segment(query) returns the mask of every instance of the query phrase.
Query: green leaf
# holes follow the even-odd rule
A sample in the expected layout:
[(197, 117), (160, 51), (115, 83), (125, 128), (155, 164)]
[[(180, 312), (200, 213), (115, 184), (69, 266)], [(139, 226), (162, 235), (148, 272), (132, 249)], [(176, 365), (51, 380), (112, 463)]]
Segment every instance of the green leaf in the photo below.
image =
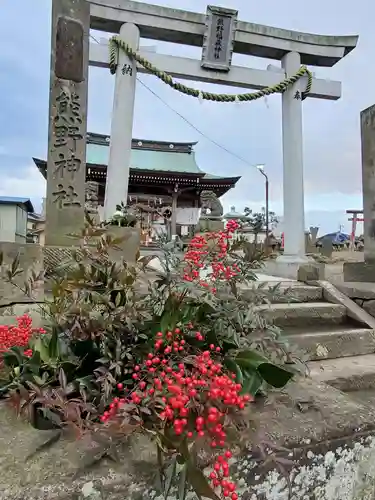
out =
[(41, 359), (44, 363), (48, 363), (50, 360), (48, 345), (45, 344), (44, 339), (43, 337), (37, 337), (33, 342), (33, 350), (39, 353)]
[(164, 312), (161, 318), (160, 325), (160, 330), (165, 333), (168, 329), (170, 324), (170, 316), (169, 312)]
[(17, 254), (12, 262), (11, 266), (11, 270), (12, 276), (14, 276), (19, 273), (16, 272), (19, 271), (20, 259), (20, 255), (18, 252)]
[(167, 499), (174, 479), (176, 475), (176, 468), (177, 462), (175, 457), (174, 457), (166, 472), (165, 482), (164, 487), (164, 495), (165, 499)]
[(178, 446), (178, 444), (176, 443), (171, 439), (163, 433), (159, 431), (156, 431), (156, 433), (158, 437), (162, 448), (165, 448), (169, 450), (175, 450)]
[(204, 497), (208, 498), (212, 500), (221, 500), (215, 493), (210, 486), (206, 478), (200, 469), (194, 465), (190, 460), (187, 464), (187, 473), (188, 479), (191, 485), (198, 496)]
[(181, 471), (180, 474), (179, 479), (179, 483), (177, 497), (178, 500), (185, 500), (187, 492), (187, 485), (188, 487), (187, 480), (187, 465), (185, 465)]
[(36, 374), (38, 374), (41, 367), (41, 363), (40, 354), (38, 351), (33, 351), (33, 354), (31, 358), (29, 358), (28, 365), (32, 372)]
[(6, 366), (12, 367), (13, 366), (21, 365), (23, 361), (23, 357), (21, 352), (18, 347), (11, 347), (10, 349), (2, 354), (2, 358)]
[(145, 255), (141, 257), (137, 260), (138, 262), (138, 263), (142, 264), (142, 268), (148, 267), (146, 266), (157, 256), (152, 254), (153, 255)]
[(257, 371), (264, 381), (276, 388), (281, 388), (285, 386), (289, 380), (293, 377), (293, 373), (281, 367), (269, 362), (266, 358), (255, 351), (243, 351), (238, 354), (235, 359), (236, 363), (244, 370), (250, 371)]
[(263, 383), (263, 379), (260, 374), (256, 371), (253, 371), (249, 372), (244, 370), (243, 373), (244, 380), (241, 393), (245, 394), (249, 394), (253, 396), (255, 396), (261, 387)]
[(57, 329), (53, 329), (52, 334), (49, 340), (48, 347), (49, 354), (50, 358), (55, 359), (59, 358), (59, 343), (58, 334), (56, 330)]
[(287, 370), (282, 367), (275, 365), (271, 363), (264, 363), (259, 366), (257, 371), (266, 382), (276, 388), (282, 388), (290, 381), (294, 374)]
[(59, 381), (61, 388), (65, 390), (67, 385), (67, 380), (66, 375), (63, 369), (61, 368), (60, 367), (59, 376)]
[(235, 359), (236, 363), (241, 367), (249, 369), (257, 370), (259, 366), (263, 363), (267, 363), (269, 361), (265, 357), (253, 350), (248, 350), (246, 351), (242, 351), (238, 353)]
[(242, 385), (243, 383), (243, 374), (240, 367), (239, 366), (232, 358), (226, 357), (224, 359), (224, 364), (228, 369), (229, 370), (236, 375), (236, 382)]
[(42, 378), (38, 376), (34, 375), (34, 379), (35, 383), (39, 386), (42, 386), (44, 383)]

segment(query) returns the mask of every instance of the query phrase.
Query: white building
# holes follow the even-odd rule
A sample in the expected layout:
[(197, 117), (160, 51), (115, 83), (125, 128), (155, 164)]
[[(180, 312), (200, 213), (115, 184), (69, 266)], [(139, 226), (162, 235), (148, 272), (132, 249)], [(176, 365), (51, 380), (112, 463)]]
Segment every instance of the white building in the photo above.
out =
[(34, 209), (30, 199), (26, 198), (16, 197), (0, 196), (0, 241), (5, 242), (26, 243), (27, 229), (28, 213), (34, 212)]

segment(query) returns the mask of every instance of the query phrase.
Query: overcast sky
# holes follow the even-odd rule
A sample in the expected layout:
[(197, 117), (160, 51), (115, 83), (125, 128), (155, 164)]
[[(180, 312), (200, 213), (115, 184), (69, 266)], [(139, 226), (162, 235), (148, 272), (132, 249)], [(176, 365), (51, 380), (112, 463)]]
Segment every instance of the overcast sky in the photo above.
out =
[[(237, 9), (241, 20), (289, 29), (321, 34), (339, 35), (360, 34), (358, 47), (333, 68), (312, 68), (318, 77), (343, 81), (343, 96), (338, 102), (308, 99), (303, 103), (306, 225), (319, 225), (322, 232), (337, 230), (341, 223), (348, 227), (345, 209), (362, 208), (359, 115), (360, 111), (375, 103), (374, 79), (375, 75), (374, 62), (375, 34), (373, 20), (375, 5), (372, 0), (358, 0), (354, 3), (340, 0), (316, 0), (310, 7), (299, 0), (256, 2), (245, 0), (233, 0), (217, 4)], [(246, 206), (262, 207), (264, 195), (263, 178), (252, 165), (265, 164), (270, 180), (271, 208), (282, 215), (281, 99), (279, 95), (255, 102), (238, 104), (200, 103), (195, 99), (177, 93), (151, 76), (139, 75), (141, 81), (207, 136), (247, 160), (247, 164), (224, 152), (201, 135), (142, 85), (138, 84), (133, 137), (172, 141), (199, 141), (196, 150), (197, 162), (202, 170), (217, 175), (242, 175), (241, 181), (223, 200), (226, 210), (233, 204), (239, 212)], [(1, 0), (0, 5), (0, 195), (29, 196), (38, 208), (45, 191), (45, 184), (30, 157), (46, 157), (47, 139), (51, 0)], [(109, 133), (114, 79), (106, 69), (90, 68), (88, 130), (94, 132)], [(205, 13), (206, 0), (153, 0), (156, 4)], [(200, 49), (158, 42), (157, 49), (161, 52), (200, 58)], [(274, 61), (235, 55), (233, 63), (264, 69)], [(233, 88), (192, 84), (218, 92), (237, 92)], [(155, 42), (143, 40), (142, 45), (155, 46)], [(93, 32), (97, 38), (105, 35)]]

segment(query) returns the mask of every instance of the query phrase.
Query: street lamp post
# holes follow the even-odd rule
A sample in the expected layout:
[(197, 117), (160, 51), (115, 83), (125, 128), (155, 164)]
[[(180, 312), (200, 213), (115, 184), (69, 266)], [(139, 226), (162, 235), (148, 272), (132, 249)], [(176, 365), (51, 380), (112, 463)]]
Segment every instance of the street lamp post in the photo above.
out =
[(256, 167), (259, 171), (265, 178), (265, 189), (266, 205), (265, 209), (266, 223), (266, 248), (268, 248), (269, 240), (269, 182), (268, 177), (264, 170), (265, 165), (261, 164), (256, 166)]

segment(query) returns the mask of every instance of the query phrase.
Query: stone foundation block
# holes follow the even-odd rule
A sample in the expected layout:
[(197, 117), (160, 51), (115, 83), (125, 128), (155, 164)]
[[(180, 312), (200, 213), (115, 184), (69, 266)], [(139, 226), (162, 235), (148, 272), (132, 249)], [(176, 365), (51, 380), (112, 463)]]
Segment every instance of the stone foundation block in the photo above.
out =
[(375, 283), (375, 262), (347, 262), (343, 264), (344, 280), (346, 282), (366, 282)]
[(266, 262), (264, 269), (264, 273), (270, 275), (305, 282), (312, 281), (323, 280), (325, 275), (325, 264), (313, 262), (302, 263), (286, 262), (278, 261), (277, 259), (272, 261), (270, 260)]

